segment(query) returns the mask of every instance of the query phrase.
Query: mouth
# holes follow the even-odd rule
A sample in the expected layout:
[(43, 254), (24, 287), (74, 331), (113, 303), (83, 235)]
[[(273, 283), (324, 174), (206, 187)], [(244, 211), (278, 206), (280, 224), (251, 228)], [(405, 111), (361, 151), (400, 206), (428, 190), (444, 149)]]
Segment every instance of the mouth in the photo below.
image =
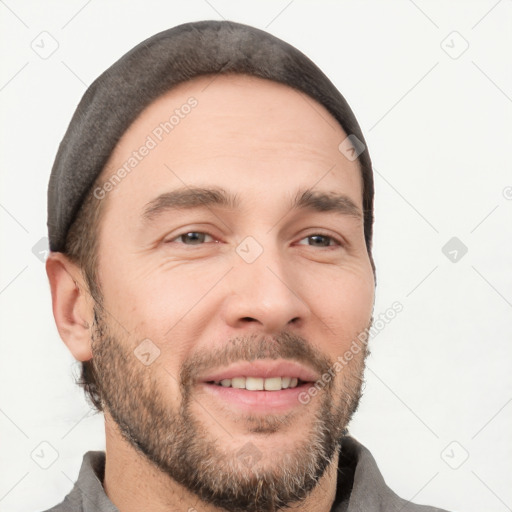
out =
[(305, 392), (318, 380), (315, 372), (297, 363), (288, 361), (268, 361), (259, 360), (251, 362), (244, 362), (204, 377), (199, 383), (206, 394), (215, 401), (220, 401), (225, 406), (246, 413), (278, 414), (288, 412), (295, 407), (301, 406), (300, 394)]
[(238, 389), (245, 389), (251, 391), (280, 391), (284, 389), (292, 389), (308, 383), (296, 377), (272, 377), (266, 378), (237, 376), (239, 377), (228, 378), (217, 381), (208, 381), (207, 384), (211, 384), (223, 387), (228, 387)]

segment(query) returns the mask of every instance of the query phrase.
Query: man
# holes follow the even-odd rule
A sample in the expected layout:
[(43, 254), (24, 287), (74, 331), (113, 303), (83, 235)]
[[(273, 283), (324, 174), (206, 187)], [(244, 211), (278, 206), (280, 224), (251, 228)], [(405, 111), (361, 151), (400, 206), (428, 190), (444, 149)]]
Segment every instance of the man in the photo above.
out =
[(375, 269), (371, 253), (373, 213), (373, 181), (371, 163), (361, 130), (347, 103), (325, 75), (298, 50), (264, 32), (237, 23), (206, 21), (179, 26), (144, 41), (102, 74), (86, 92), (61, 143), (48, 187), (50, 255), (47, 261), (54, 313), (60, 335), (83, 369), (81, 382), (94, 406), (105, 415), (106, 451), (86, 453), (77, 483), (65, 500), (51, 511), (272, 511), (288, 508), (296, 511), (429, 510), (399, 499), (385, 484), (370, 453), (345, 432), (359, 401), (374, 301)]

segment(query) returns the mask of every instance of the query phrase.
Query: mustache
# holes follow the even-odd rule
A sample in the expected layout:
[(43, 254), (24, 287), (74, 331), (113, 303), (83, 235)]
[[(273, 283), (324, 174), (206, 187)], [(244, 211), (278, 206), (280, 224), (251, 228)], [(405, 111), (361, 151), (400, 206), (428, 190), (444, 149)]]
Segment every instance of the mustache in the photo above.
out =
[(180, 374), (180, 386), (185, 390), (191, 387), (199, 375), (214, 369), (239, 362), (252, 361), (263, 359), (283, 359), (298, 362), (312, 368), (322, 375), (328, 371), (335, 363), (330, 358), (319, 351), (303, 337), (289, 332), (282, 332), (275, 336), (256, 334), (249, 336), (239, 336), (231, 339), (222, 347), (206, 351), (199, 352), (190, 357), (183, 365)]

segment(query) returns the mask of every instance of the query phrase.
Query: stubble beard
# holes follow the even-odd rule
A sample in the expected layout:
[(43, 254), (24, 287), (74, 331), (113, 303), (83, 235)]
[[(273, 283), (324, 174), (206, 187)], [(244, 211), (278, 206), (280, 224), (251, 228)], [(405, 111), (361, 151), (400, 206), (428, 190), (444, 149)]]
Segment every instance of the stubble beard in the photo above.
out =
[[(272, 512), (305, 500), (317, 484), (339, 451), (341, 438), (360, 400), (367, 345), (345, 366), (337, 377), (326, 384), (316, 397), (297, 414), (243, 417), (247, 432), (254, 433), (254, 441), (236, 447), (236, 439), (230, 439), (234, 448), (210, 434), (213, 418), (206, 414), (209, 425), (196, 417), (193, 410), (202, 411), (197, 407), (195, 377), (201, 370), (240, 360), (273, 359), (281, 358), (307, 361), (323, 376), (334, 363), (321, 354), (302, 338), (288, 333), (272, 338), (271, 344), (264, 337), (237, 338), (227, 343), (223, 351), (193, 356), (182, 367), (178, 376), (181, 398), (178, 410), (171, 405), (162, 388), (162, 380), (172, 375), (160, 365), (145, 366), (135, 357), (133, 350), (137, 343), (112, 334), (112, 330), (101, 307), (97, 305), (92, 333), (93, 362), (104, 409), (111, 415), (123, 437), (158, 469), (206, 503), (231, 512)], [(265, 438), (281, 430), (293, 428), (305, 431), (291, 452), (273, 453), (272, 457), (266, 457), (264, 448)], [(340, 390), (336, 390), (335, 383), (341, 379)]]

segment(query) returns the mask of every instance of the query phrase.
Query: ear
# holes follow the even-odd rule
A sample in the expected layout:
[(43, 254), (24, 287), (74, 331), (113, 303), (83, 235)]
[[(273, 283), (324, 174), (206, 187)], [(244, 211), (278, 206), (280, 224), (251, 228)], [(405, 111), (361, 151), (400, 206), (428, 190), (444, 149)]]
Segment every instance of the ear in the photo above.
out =
[(85, 283), (81, 270), (65, 254), (58, 252), (50, 252), (46, 262), (46, 270), (50, 283), (53, 313), (59, 334), (76, 360), (81, 361), (86, 361), (92, 358), (90, 327), (93, 321), (93, 308), (94, 302)]

